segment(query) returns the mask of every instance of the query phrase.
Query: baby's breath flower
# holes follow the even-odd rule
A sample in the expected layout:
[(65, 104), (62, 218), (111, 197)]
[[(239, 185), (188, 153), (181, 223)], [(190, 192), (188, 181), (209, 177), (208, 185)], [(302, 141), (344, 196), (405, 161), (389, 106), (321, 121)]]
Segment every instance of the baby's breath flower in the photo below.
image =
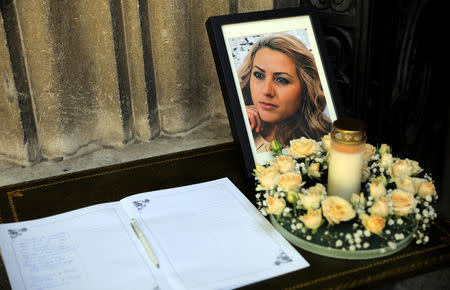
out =
[[(394, 210), (394, 205), (390, 197), (397, 186), (392, 168), (383, 165), (383, 157), (378, 150), (369, 159), (365, 161), (366, 175), (368, 179), (363, 181), (361, 188), (362, 193), (365, 197), (365, 204), (355, 205), (353, 209), (357, 216), (370, 215), (371, 209), (377, 200), (374, 196), (370, 195), (370, 180), (382, 180), (386, 190), (387, 209), (386, 226), (381, 232), (384, 236), (381, 253), (398, 247), (397, 243), (402, 241), (411, 234), (415, 240), (417, 244), (425, 244), (430, 240), (427, 231), (437, 214), (432, 204), (439, 198), (436, 190), (428, 190), (427, 194), (420, 194), (416, 192), (412, 201), (418, 204), (409, 212), (413, 214), (411, 222), (409, 217), (400, 217)], [(318, 237), (323, 241), (331, 239), (330, 248), (338, 248), (344, 251), (353, 251), (363, 248), (370, 248), (369, 238), (374, 234), (364, 228), (360, 221), (355, 219), (350, 233), (342, 232), (335, 228), (331, 230), (326, 230)], [(285, 199), (290, 195), (276, 182), (262, 186), (260, 176), (254, 176), (257, 183), (255, 194), (257, 208), (264, 216), (268, 216), (268, 202), (269, 198)], [(312, 235), (299, 219), (305, 212), (305, 204), (301, 203), (303, 199), (299, 198), (286, 205), (282, 212), (283, 219), (280, 223), (291, 219), (290, 230), (295, 233), (303, 233), (308, 242), (312, 240)], [(326, 176), (328, 168), (327, 152), (319, 145), (319, 150), (313, 154), (302, 159), (294, 159), (294, 163), (290, 168), (291, 172), (303, 177), (308, 174), (308, 169), (313, 164), (320, 164), (321, 175)], [(433, 178), (427, 172), (416, 177), (417, 169), (421, 170), (416, 161), (408, 161), (416, 172), (411, 175), (420, 184), (424, 182), (434, 183)], [(308, 194), (306, 188), (300, 187), (297, 192), (298, 196)], [(414, 232), (409, 232), (411, 223), (418, 223)], [(321, 200), (311, 206), (317, 209), (321, 208)], [(273, 164), (267, 164), (260, 170), (264, 171), (271, 168)], [(401, 161), (399, 157), (391, 156), (394, 163)], [(321, 199), (327, 196), (325, 191)]]
[(403, 240), (405, 237), (403, 233), (399, 233), (401, 234), (395, 234), (394, 237), (396, 240)]
[(389, 241), (388, 244), (389, 248), (391, 248), (393, 250), (397, 248), (397, 244), (395, 242)]

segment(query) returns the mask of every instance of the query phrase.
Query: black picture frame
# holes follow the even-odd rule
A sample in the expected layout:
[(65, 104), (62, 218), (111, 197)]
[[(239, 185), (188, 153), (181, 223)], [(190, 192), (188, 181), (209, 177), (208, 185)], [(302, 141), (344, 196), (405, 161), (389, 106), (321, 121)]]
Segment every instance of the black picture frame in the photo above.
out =
[(290, 8), (244, 13), (215, 16), (210, 17), (205, 23), (228, 116), (234, 140), (239, 144), (243, 160), (246, 177), (251, 178), (256, 163), (263, 164), (270, 159), (269, 155), (262, 153), (256, 153), (255, 145), (250, 127), (250, 123), (246, 114), (244, 101), (237, 74), (239, 58), (232, 52), (237, 50), (230, 43), (245, 40), (250, 46), (252, 42), (249, 38), (256, 38), (275, 33), (299, 33), (299, 37), (304, 37), (304, 42), (308, 42), (309, 49), (313, 54), (320, 77), (320, 81), (325, 97), (328, 116), (332, 122), (336, 120), (341, 111), (341, 103), (337, 93), (334, 78), (328, 60), (321, 28), (316, 11), (311, 7), (306, 8)]

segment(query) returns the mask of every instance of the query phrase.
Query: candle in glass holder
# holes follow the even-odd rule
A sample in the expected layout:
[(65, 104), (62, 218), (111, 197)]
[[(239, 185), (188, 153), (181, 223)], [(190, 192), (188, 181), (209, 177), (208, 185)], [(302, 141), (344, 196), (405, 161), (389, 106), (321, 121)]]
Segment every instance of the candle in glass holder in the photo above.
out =
[(336, 120), (333, 124), (333, 128), (331, 134), (331, 144), (328, 159), (328, 182), (327, 187), (328, 191), (328, 195), (332, 195), (339, 196), (349, 201), (351, 196), (354, 193), (359, 194), (361, 185), (362, 170), (364, 159), (366, 137), (366, 128), (365, 123), (359, 120), (351, 118), (343, 118)]

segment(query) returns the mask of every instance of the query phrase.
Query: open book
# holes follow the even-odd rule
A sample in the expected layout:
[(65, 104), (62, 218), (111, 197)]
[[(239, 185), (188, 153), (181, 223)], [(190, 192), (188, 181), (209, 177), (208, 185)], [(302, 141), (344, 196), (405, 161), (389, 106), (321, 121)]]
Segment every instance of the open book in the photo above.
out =
[[(287, 242), (228, 179), (225, 178), (200, 184), (132, 195), (117, 202), (100, 204), (41, 219), (0, 225), (0, 247), (12, 289), (218, 289), (228, 289), (242, 286), (306, 267), (309, 265), (294, 248)], [(135, 218), (160, 265), (158, 269), (129, 223)]]

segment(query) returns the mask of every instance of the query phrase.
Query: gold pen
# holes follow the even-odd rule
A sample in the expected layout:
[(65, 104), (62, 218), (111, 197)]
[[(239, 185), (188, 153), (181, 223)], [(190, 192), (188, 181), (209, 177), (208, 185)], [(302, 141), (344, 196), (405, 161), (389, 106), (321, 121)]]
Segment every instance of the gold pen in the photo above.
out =
[(157, 268), (159, 268), (159, 263), (148, 241), (138, 225), (136, 220), (133, 218), (131, 221), (131, 225), (138, 238), (142, 244), (146, 252)]

